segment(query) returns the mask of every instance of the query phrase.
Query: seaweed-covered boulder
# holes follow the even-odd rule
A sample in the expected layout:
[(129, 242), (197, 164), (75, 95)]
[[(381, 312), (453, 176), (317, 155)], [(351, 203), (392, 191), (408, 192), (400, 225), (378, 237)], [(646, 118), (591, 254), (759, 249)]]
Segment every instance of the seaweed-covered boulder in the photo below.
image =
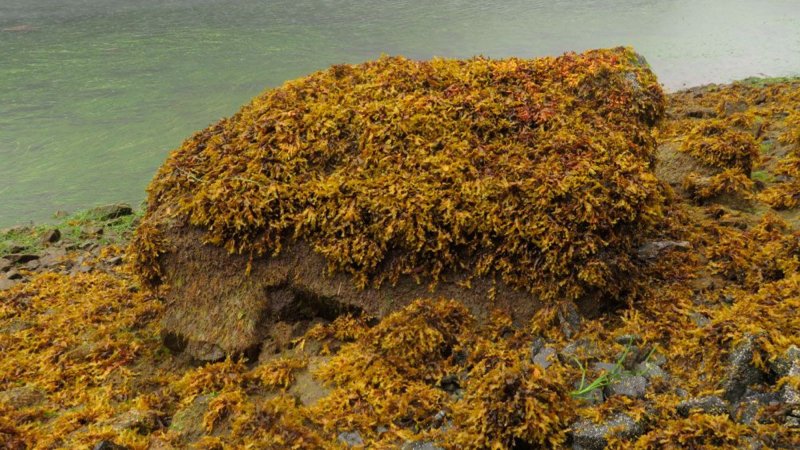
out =
[(459, 299), (481, 318), (492, 308), (504, 309), (516, 319), (525, 320), (542, 304), (565, 299), (596, 307), (622, 295), (636, 278), (635, 250), (643, 235), (661, 219), (662, 189), (652, 170), (655, 143), (650, 129), (663, 115), (665, 96), (643, 59), (629, 49), (620, 48), (537, 59), (488, 59), (415, 61), (392, 56), (358, 65), (338, 65), (263, 93), (235, 114), (194, 135), (169, 156), (149, 187), (148, 208), (131, 246), (135, 266), (147, 285), (163, 285), (168, 304), (164, 328), (172, 343), (203, 341), (230, 353), (255, 347), (276, 321), (295, 321), (359, 310), (378, 316), (430, 295)]

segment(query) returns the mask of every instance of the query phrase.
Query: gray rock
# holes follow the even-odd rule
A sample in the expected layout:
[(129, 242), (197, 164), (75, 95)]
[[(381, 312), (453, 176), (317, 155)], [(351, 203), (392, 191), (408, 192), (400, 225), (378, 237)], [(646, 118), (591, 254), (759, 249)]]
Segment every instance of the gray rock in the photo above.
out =
[(93, 448), (93, 450), (128, 450), (128, 447), (123, 446), (117, 444), (112, 441), (106, 440), (102, 440), (96, 444)]
[(0, 403), (4, 403), (13, 408), (19, 409), (34, 406), (42, 403), (46, 399), (45, 392), (38, 388), (29, 385), (25, 385), (0, 392)]
[(792, 345), (779, 357), (770, 363), (770, 368), (777, 378), (782, 378), (790, 375), (790, 372), (792, 372), (791, 376), (800, 376), (800, 349), (796, 346)]
[(658, 258), (665, 251), (676, 249), (684, 250), (692, 248), (690, 243), (686, 241), (676, 241), (665, 240), (661, 241), (654, 241), (648, 242), (638, 248), (637, 252), (640, 259), (647, 260), (653, 260)]
[(38, 259), (40, 256), (33, 254), (28, 254), (15, 252), (7, 254), (2, 257), (12, 264), (24, 264), (32, 260)]
[(557, 358), (557, 353), (555, 349), (551, 347), (545, 347), (533, 357), (533, 363), (543, 369), (547, 369), (553, 362)]
[(592, 364), (592, 369), (597, 372), (601, 372), (612, 373), (620, 371), (623, 368), (614, 363), (601, 362), (597, 362)]
[(575, 359), (581, 360), (588, 359), (597, 359), (600, 353), (597, 345), (593, 342), (586, 339), (579, 339), (569, 343), (563, 348), (559, 354), (559, 358), (563, 363), (568, 364), (574, 367), (578, 367)]
[(134, 212), (130, 205), (124, 204), (120, 204), (107, 205), (94, 208), (89, 211), (88, 214), (91, 218), (98, 220), (109, 220), (130, 215)]
[[(602, 389), (597, 388), (580, 395), (575, 395), (573, 398), (578, 401), (588, 404), (595, 405), (602, 403), (604, 400)], [(574, 385), (576, 390), (580, 389), (580, 384), (579, 382)]]
[(120, 256), (114, 256), (116, 257), (109, 258), (106, 262), (108, 265), (115, 266), (122, 264), (123, 260), (124, 259)]
[(638, 364), (634, 368), (634, 373), (638, 374), (643, 376), (649, 380), (656, 378), (669, 379), (669, 375), (660, 367), (653, 362), (646, 361)]
[[(0, 327), (0, 333), (12, 334), (32, 328), (36, 325), (35, 324), (27, 321), (16, 319), (12, 319), (11, 321), (6, 323), (6, 325)], [(0, 284), (2, 284), (1, 280)], [(2, 290), (1, 286), (0, 290)]]
[(677, 407), (677, 413), (684, 417), (688, 417), (691, 411), (698, 410), (708, 414), (719, 415), (729, 414), (728, 407), (722, 399), (716, 396), (707, 396), (694, 398), (680, 402)]
[(577, 449), (598, 450), (604, 449), (608, 443), (608, 438), (614, 436), (623, 439), (629, 440), (640, 436), (644, 431), (642, 424), (636, 422), (628, 416), (622, 413), (618, 413), (606, 421), (600, 424), (596, 424), (588, 420), (582, 420), (572, 425), (571, 429), (571, 433), (573, 444), (573, 448)]
[(530, 349), (531, 360), (533, 360), (534, 356), (540, 352), (545, 345), (545, 341), (542, 337), (536, 336), (538, 337), (533, 338)]
[(339, 434), (337, 438), (339, 442), (349, 447), (364, 446), (364, 441), (360, 435), (356, 430), (351, 432), (343, 432)]
[[(775, 393), (765, 393), (748, 390), (741, 401), (736, 406), (733, 416), (736, 421), (748, 425), (752, 425), (759, 417), (759, 411), (766, 406), (774, 406), (780, 404), (780, 395)], [(760, 422), (766, 423), (769, 421), (761, 419)]]
[(198, 361), (206, 363), (218, 362), (224, 360), (226, 356), (225, 352), (217, 345), (211, 343), (191, 340), (187, 344), (185, 350), (191, 357)]
[(704, 327), (711, 323), (710, 319), (704, 315), (700, 313), (695, 313), (690, 314), (690, 318), (697, 327), (700, 328)]
[(149, 410), (144, 410), (132, 409), (119, 415), (112, 420), (110, 424), (115, 431), (133, 430), (144, 434), (148, 434), (158, 426), (158, 415), (155, 411)]
[(717, 116), (716, 111), (712, 108), (698, 107), (693, 108), (685, 110), (685, 116), (689, 118), (712, 118)]
[(55, 228), (47, 231), (42, 235), (41, 239), (41, 243), (45, 245), (54, 243), (58, 242), (61, 238), (61, 233), (59, 229)]
[(615, 342), (625, 346), (629, 346), (641, 344), (643, 342), (642, 337), (636, 334), (624, 334), (614, 338)]
[(17, 285), (20, 282), (16, 280), (8, 280), (10, 279), (0, 277), (0, 291), (10, 289)]
[(41, 265), (39, 260), (38, 259), (34, 259), (25, 264), (25, 269), (33, 271), (39, 269), (40, 265)]
[(562, 303), (558, 310), (557, 314), (560, 324), (560, 328), (565, 337), (569, 339), (580, 329), (581, 321), (580, 315), (574, 302), (568, 301)]
[(43, 254), (39, 261), (43, 268), (50, 268), (55, 266), (62, 262), (62, 261), (66, 256), (66, 251), (61, 248), (49, 248)]
[(647, 385), (647, 381), (643, 376), (637, 375), (633, 375), (629, 376), (624, 376), (612, 380), (611, 383), (606, 386), (604, 390), (606, 397), (610, 397), (619, 395), (634, 398), (643, 398), (645, 394)]
[(407, 441), (401, 446), (401, 450), (445, 450), (441, 447), (440, 447), (434, 443), (429, 441)]
[(9, 280), (21, 280), (23, 277), (17, 270), (13, 269), (7, 272), (5, 277)]
[(203, 418), (207, 411), (212, 396), (206, 394), (197, 397), (187, 406), (179, 410), (173, 415), (169, 430), (184, 440), (189, 442), (199, 439), (205, 432), (203, 425)]
[(729, 356), (728, 366), (722, 384), (725, 399), (731, 403), (736, 403), (744, 394), (749, 386), (762, 382), (764, 378), (762, 373), (753, 363), (756, 341), (754, 336), (748, 336), (735, 348), (731, 352)]
[(780, 399), (784, 404), (792, 406), (800, 405), (800, 391), (789, 384), (785, 384), (782, 388), (780, 392)]
[(8, 260), (4, 258), (0, 258), (0, 273), (6, 272), (8, 270), (12, 267), (12, 263)]

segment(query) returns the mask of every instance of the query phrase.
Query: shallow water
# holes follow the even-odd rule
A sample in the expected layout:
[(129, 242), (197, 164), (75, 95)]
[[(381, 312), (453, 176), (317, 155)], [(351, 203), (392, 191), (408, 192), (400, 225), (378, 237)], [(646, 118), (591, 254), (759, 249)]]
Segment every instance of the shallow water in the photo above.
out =
[(457, 0), (0, 0), (0, 226), (47, 219), (55, 210), (73, 210), (115, 201), (140, 202), (144, 197), (144, 188), (169, 151), (194, 131), (232, 112), (260, 91), (334, 63), (364, 61), (386, 53), (426, 59), (433, 56), (464, 57), (480, 54), (492, 57), (556, 55), (565, 51), (630, 44), (646, 57), (667, 89), (754, 76), (800, 75), (800, 0), (485, 0), (480, 2)]

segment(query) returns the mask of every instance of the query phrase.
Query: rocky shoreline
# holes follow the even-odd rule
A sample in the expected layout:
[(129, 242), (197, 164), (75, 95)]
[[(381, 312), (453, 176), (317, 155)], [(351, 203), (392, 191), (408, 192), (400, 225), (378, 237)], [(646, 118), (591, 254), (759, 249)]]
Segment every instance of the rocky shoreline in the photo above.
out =
[[(752, 82), (691, 89), (670, 95), (666, 122), (659, 130), (658, 176), (675, 190), (666, 225), (634, 254), (651, 284), (635, 302), (595, 318), (583, 317), (571, 308), (545, 308), (529, 323), (518, 325), (502, 314), (480, 323), (456, 302), (429, 300), (415, 302), (380, 319), (344, 314), (335, 317), (276, 321), (256, 354), (241, 359), (210, 351), (204, 361), (168, 351), (161, 326), (165, 305), (161, 293), (145, 290), (133, 275), (126, 248), (142, 214), (127, 205), (110, 205), (62, 218), (58, 224), (0, 230), (0, 448), (84, 448), (105, 449), (236, 448), (255, 443), (266, 448), (396, 448), (422, 450), (469, 447), (602, 449), (607, 448), (798, 448), (800, 438), (800, 216), (790, 194), (795, 177), (785, 169), (800, 145), (791, 117), (800, 109), (800, 81)], [(736, 174), (692, 156), (692, 138), (715, 150), (714, 135), (698, 134), (722, 123), (732, 131), (749, 159), (748, 184), (724, 183), (741, 175), (742, 158), (732, 159)]]

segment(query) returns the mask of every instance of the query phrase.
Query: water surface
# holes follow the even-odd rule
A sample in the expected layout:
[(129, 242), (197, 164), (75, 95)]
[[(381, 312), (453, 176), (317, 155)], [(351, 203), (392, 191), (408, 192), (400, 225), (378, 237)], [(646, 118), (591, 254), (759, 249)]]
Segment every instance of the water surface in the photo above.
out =
[(566, 51), (631, 44), (646, 57), (668, 90), (710, 82), (724, 82), (749, 76), (782, 76), (800, 74), (800, 0), (481, 0), (71, 0), (0, 0), (0, 226), (47, 219), (55, 210), (73, 210), (115, 201), (141, 202), (147, 184), (169, 151), (194, 131), (236, 111), (240, 105), (264, 89), (335, 63), (365, 61), (386, 53), (426, 59), (433, 56), (466, 57), (480, 54), (492, 57), (556, 55)]

